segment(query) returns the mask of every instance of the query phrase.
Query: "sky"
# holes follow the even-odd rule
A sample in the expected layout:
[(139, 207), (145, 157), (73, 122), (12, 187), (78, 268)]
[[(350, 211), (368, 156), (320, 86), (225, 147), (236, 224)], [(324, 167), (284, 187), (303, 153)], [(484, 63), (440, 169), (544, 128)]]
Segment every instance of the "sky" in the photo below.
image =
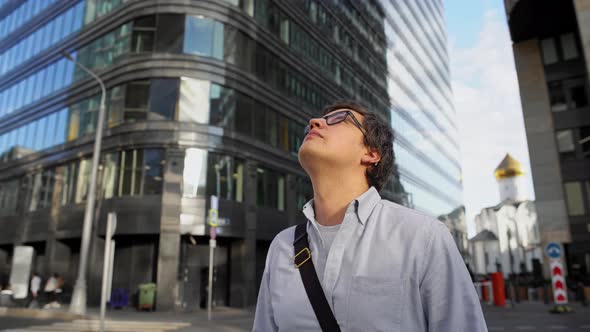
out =
[(461, 149), (461, 163), (463, 174), (464, 198), (469, 238), (475, 235), (474, 217), (484, 208), (500, 203), (498, 187), (493, 172), (508, 152), (522, 164), (525, 171), (525, 191), (530, 199), (535, 199), (527, 144), (511, 42), (502, 0), (443, 0), (445, 11), (451, 69), (451, 77)]

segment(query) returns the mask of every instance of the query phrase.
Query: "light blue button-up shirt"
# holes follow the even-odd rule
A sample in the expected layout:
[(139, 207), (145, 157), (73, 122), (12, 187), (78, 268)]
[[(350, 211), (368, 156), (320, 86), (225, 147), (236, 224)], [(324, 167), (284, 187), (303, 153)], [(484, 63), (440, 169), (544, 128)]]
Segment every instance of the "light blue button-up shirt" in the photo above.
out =
[[(421, 213), (382, 199), (375, 188), (372, 187), (349, 205), (339, 231), (329, 249), (323, 275), (319, 276), (326, 296), (342, 331), (404, 331), (478, 332), (487, 330), (480, 303), (463, 260), (446, 226), (439, 221)], [(321, 331), (320, 327), (307, 296), (298, 270), (293, 263), (294, 254), (293, 243), (295, 226), (278, 233), (269, 249), (258, 298), (253, 331)], [(312, 259), (315, 265), (323, 249), (311, 200), (303, 208), (304, 215), (311, 221), (307, 225)]]

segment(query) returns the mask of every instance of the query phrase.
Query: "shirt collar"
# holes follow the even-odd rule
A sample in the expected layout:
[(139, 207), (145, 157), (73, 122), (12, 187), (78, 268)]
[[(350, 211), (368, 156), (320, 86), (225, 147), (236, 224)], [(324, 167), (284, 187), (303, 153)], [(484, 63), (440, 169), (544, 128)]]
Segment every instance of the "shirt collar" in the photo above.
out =
[[(358, 217), (358, 221), (363, 225), (365, 224), (369, 216), (376, 205), (381, 199), (381, 197), (378, 192), (374, 187), (370, 187), (367, 191), (358, 197), (350, 203), (346, 211), (346, 214), (351, 213), (356, 213)], [(306, 203), (303, 208), (302, 211), (306, 218), (311, 221), (315, 221), (314, 199), (312, 199)]]

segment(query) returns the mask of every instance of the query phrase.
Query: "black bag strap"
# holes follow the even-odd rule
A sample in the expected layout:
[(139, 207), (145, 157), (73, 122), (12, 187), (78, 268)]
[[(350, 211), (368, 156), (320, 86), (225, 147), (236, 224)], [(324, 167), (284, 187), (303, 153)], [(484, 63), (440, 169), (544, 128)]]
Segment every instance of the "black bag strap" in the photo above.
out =
[(296, 226), (293, 245), (295, 254), (294, 259), (295, 267), (298, 268), (308, 297), (323, 332), (340, 332), (339, 326), (326, 298), (311, 258), (311, 253), (309, 246), (307, 229), (307, 222)]

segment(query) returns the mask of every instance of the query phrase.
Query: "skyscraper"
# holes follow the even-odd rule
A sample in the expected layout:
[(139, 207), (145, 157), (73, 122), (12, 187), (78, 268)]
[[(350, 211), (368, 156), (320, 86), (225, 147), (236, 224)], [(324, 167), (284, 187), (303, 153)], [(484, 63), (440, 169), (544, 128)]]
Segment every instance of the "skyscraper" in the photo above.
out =
[[(32, 245), (36, 252), (36, 268), (46, 273), (59, 271), (72, 284), (75, 277), (100, 93), (97, 83), (63, 56), (63, 50), (99, 75), (107, 85), (107, 117), (104, 134), (96, 215), (89, 270), (89, 285), (98, 285), (106, 215), (113, 210), (118, 217), (113, 287), (134, 291), (139, 283), (157, 282), (157, 308), (194, 308), (203, 305), (208, 261), (206, 217), (210, 195), (219, 195), (221, 219), (215, 265), (215, 303), (242, 307), (254, 303), (269, 241), (281, 230), (304, 220), (299, 210), (312, 194), (309, 181), (297, 162), (297, 150), (303, 138), (303, 129), (310, 117), (317, 116), (324, 105), (341, 98), (358, 100), (390, 122), (395, 132), (396, 169), (382, 196), (437, 216), (449, 213), (462, 205), (458, 143), (450, 85), (446, 38), (441, 0), (392, 0), (374, 1), (330, 0), (211, 0), (207, 1), (139, 0), (7, 0), (0, 3), (0, 225), (0, 266), (9, 266), (13, 245)], [(89, 302), (96, 301), (98, 286), (89, 288)]]
[(568, 269), (570, 273), (575, 269), (590, 273), (590, 122), (588, 96), (588, 70), (590, 51), (590, 8), (587, 1), (570, 0), (562, 1), (537, 0), (506, 1), (505, 3), (513, 46), (534, 183), (539, 227), (542, 243), (559, 242), (564, 244)]

